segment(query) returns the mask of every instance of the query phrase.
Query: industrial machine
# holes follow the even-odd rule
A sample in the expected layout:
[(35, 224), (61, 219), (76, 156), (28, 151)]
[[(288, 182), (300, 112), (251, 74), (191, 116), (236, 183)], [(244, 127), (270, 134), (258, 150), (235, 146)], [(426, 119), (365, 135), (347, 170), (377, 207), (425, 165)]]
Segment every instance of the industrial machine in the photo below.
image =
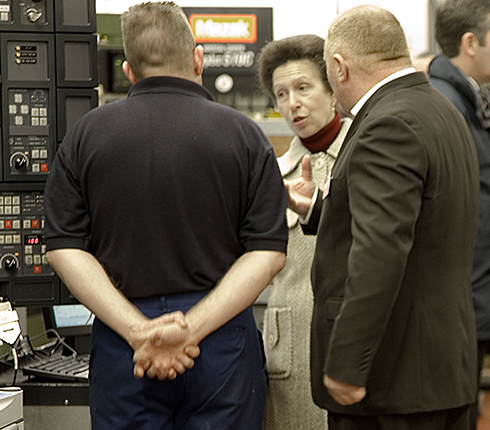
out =
[(95, 0), (0, 0), (0, 60), (1, 90), (0, 135), (0, 295), (11, 302), (14, 306), (51, 305), (72, 301), (46, 261), (44, 234), (44, 200), (43, 189), (57, 149), (68, 129), (83, 115), (98, 104), (97, 92), (95, 88), (98, 84)]

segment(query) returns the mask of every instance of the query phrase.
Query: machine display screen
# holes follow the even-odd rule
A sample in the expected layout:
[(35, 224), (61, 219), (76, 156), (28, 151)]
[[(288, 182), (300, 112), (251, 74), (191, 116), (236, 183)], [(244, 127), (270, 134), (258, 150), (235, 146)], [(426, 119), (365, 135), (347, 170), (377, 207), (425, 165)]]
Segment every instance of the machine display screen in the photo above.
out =
[(42, 235), (29, 235), (25, 237), (25, 245), (39, 245), (41, 244), (43, 239)]

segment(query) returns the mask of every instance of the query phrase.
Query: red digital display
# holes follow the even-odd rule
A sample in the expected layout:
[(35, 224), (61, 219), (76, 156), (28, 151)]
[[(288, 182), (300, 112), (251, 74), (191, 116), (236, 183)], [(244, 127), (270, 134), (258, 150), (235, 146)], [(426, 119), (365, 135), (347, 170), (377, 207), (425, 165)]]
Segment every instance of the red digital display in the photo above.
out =
[(26, 236), (25, 240), (25, 244), (28, 245), (36, 245), (41, 244), (42, 238), (40, 235), (29, 235), (31, 236)]

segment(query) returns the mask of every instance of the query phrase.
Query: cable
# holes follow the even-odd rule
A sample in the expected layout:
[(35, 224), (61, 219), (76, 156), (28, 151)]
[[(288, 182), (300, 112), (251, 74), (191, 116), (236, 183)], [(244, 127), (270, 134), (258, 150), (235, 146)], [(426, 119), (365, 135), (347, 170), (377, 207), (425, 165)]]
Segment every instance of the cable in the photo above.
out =
[[(19, 347), (18, 343), (19, 339), (22, 340), (22, 338), (20, 334), (19, 335), (13, 344), (9, 345), (11, 349), (11, 351), (6, 355), (12, 354), (13, 360), (13, 368), (14, 372), (13, 376), (12, 385), (13, 387), (15, 385), (16, 379), (18, 373), (19, 367), (19, 361), (18, 357), (17, 348)], [(4, 362), (2, 362), (2, 364), (7, 364)]]
[(63, 339), (56, 330), (52, 329), (48, 329), (46, 332), (46, 333), (51, 332), (49, 333), (54, 333), (57, 338), (58, 338), (59, 342), (59, 343), (51, 353), (52, 354), (56, 351), (59, 346), (62, 345), (71, 351), (73, 356), (77, 356), (78, 354), (75, 350), (64, 341), (64, 337)]
[(12, 382), (12, 386), (16, 385), (15, 384), (18, 371), (19, 368), (18, 355), (15, 347), (12, 346), (12, 353), (14, 361), (14, 373)]
[(84, 325), (88, 325), (95, 316), (96, 315), (92, 312), (91, 311)]

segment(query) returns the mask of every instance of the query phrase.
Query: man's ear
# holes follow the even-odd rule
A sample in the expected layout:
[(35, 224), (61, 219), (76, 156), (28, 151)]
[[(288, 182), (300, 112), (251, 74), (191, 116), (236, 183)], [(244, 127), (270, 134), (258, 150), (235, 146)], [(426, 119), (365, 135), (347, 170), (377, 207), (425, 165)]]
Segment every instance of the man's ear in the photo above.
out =
[(336, 72), (339, 79), (339, 82), (344, 82), (348, 77), (349, 69), (348, 71), (348, 66), (345, 59), (344, 58), (341, 54), (338, 53), (333, 55), (333, 58), (335, 66), (335, 74)]
[(126, 61), (124, 61), (122, 65), (123, 72), (131, 83), (134, 84), (137, 82), (137, 79), (132, 70), (130, 64)]
[(472, 32), (465, 32), (461, 38), (460, 51), (460, 53), (464, 53), (466, 56), (473, 57), (476, 53), (477, 48), (479, 45), (478, 39), (476, 37)]
[(197, 45), (199, 46), (196, 46), (193, 53), (194, 65), (194, 70), (196, 74), (196, 76), (201, 76), (203, 72), (203, 49), (202, 45)]

